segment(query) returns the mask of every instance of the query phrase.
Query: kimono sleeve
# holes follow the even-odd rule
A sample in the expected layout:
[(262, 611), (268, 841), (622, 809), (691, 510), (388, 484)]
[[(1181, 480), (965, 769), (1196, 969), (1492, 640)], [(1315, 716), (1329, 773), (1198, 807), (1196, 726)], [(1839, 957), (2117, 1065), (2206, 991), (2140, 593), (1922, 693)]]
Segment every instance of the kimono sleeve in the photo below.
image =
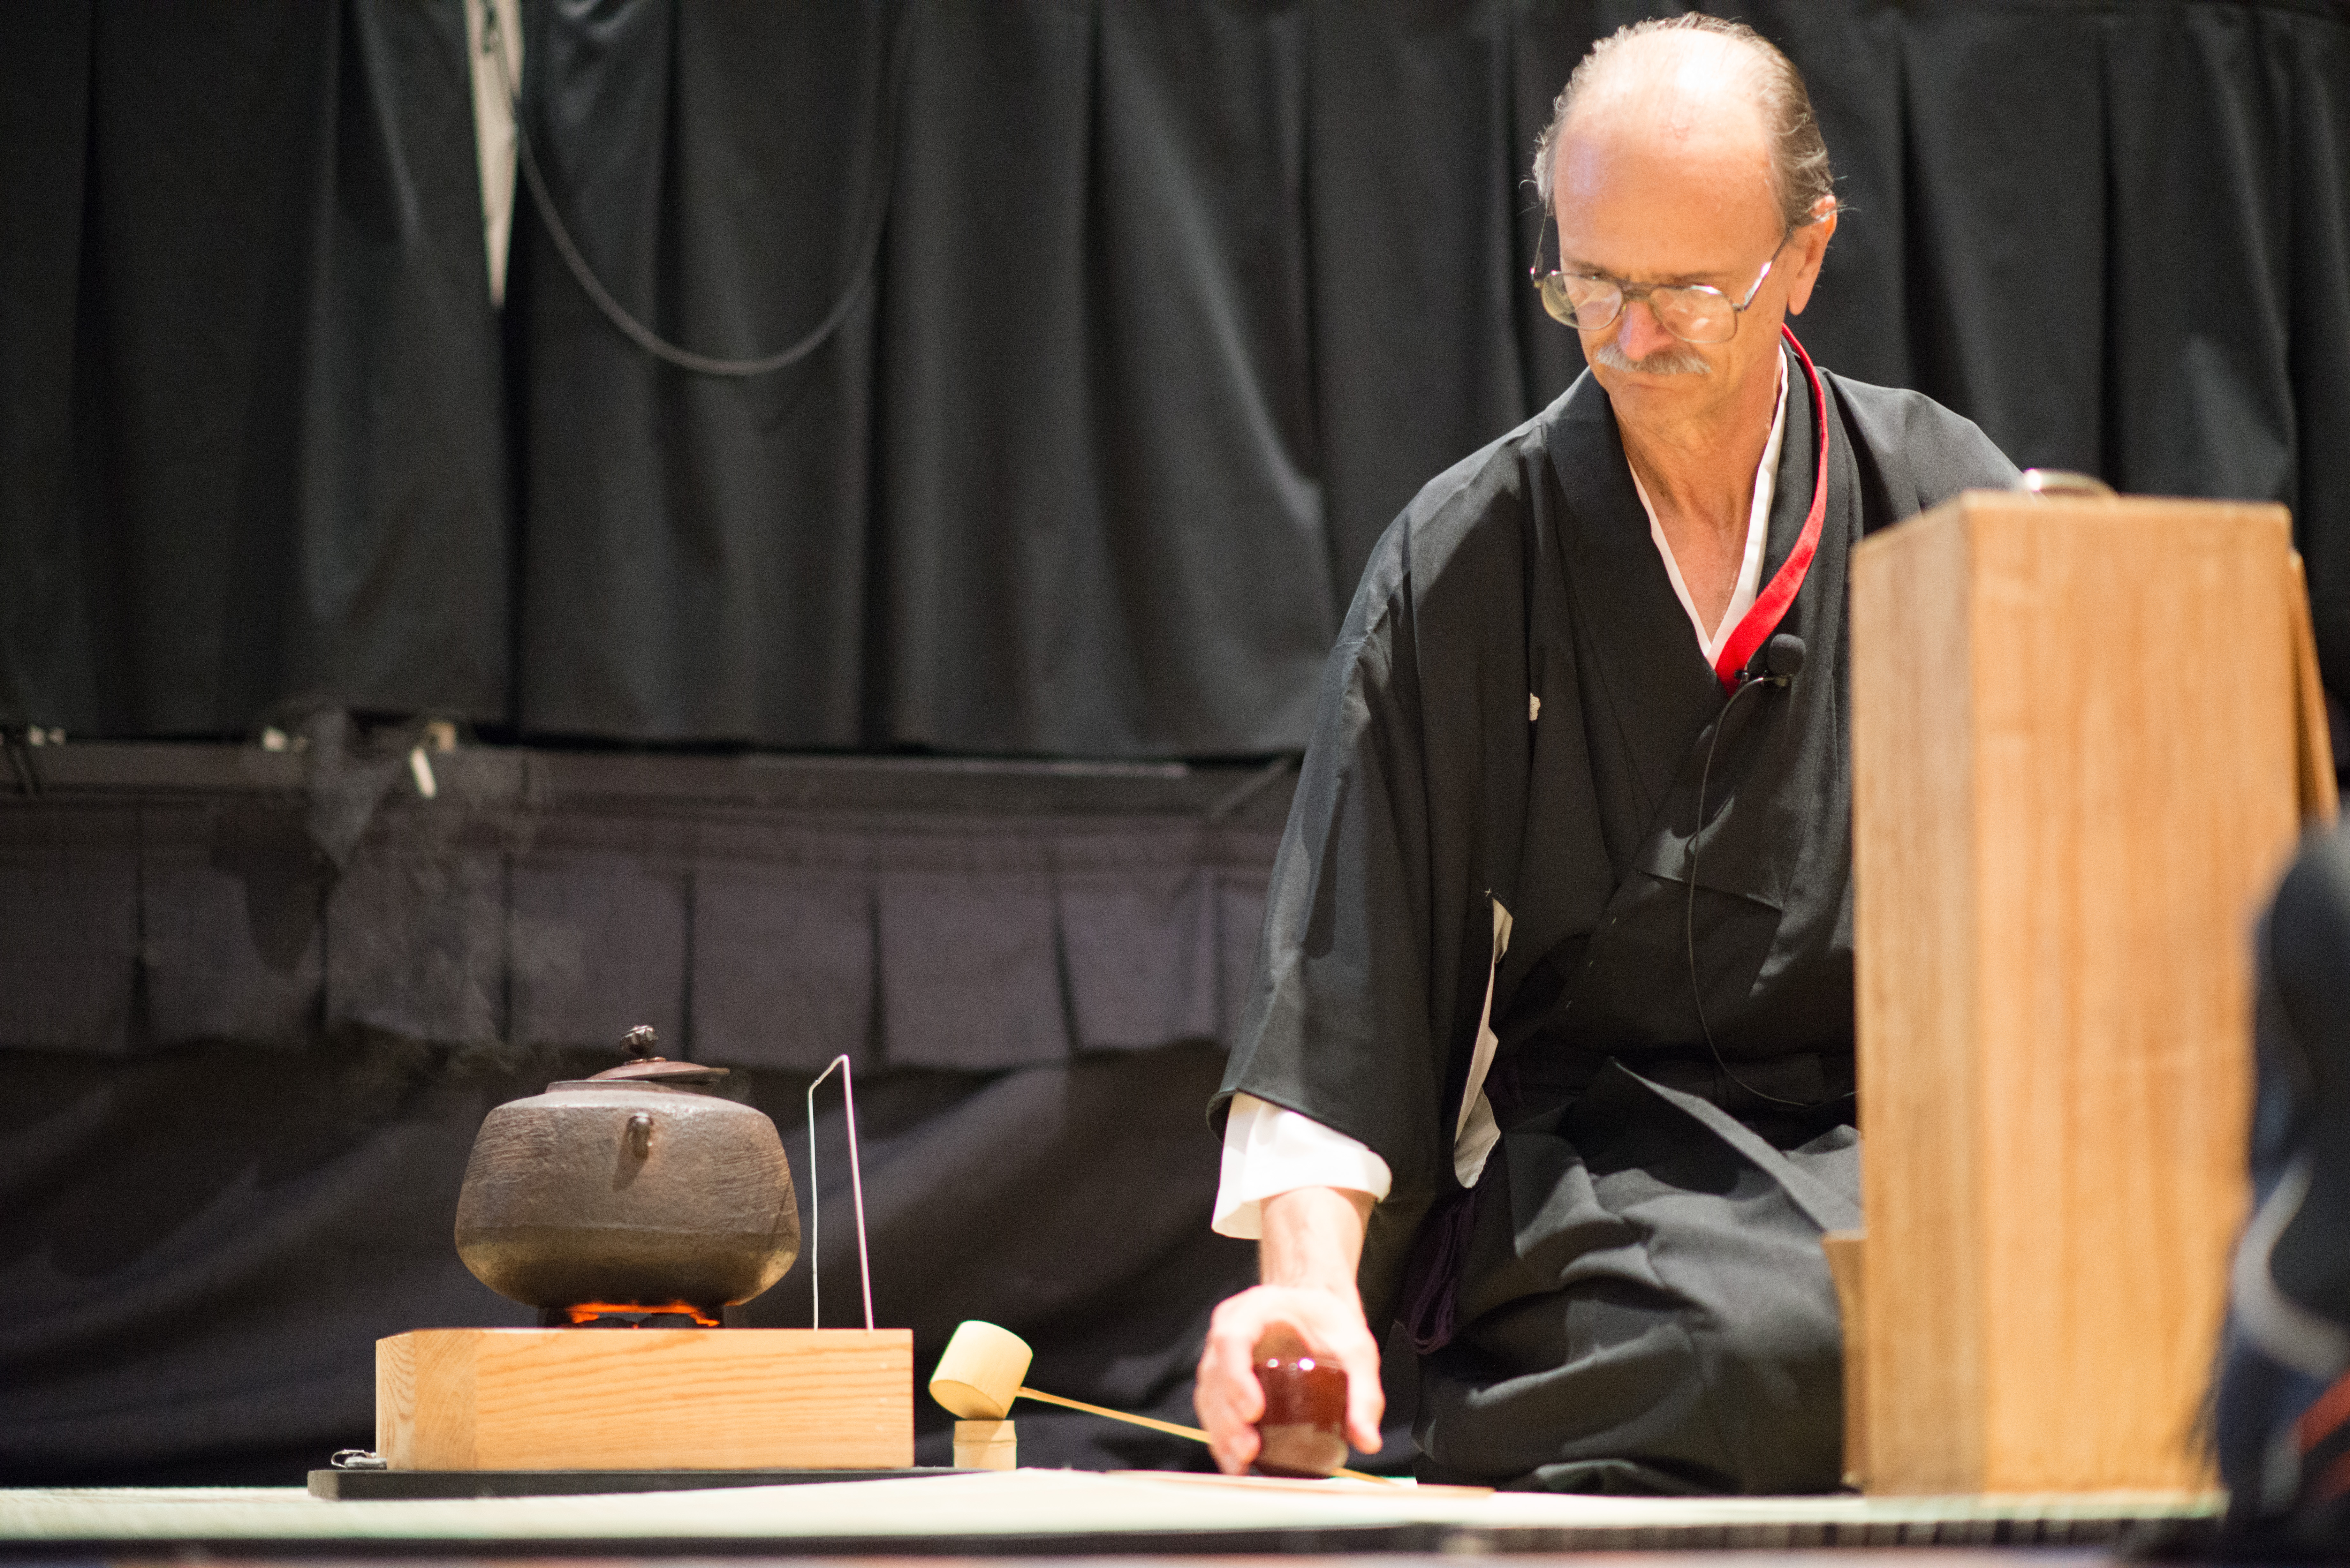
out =
[(1241, 1091), (1299, 1113), (1361, 1141), (1386, 1160), (1396, 1179), (1390, 1200), (1430, 1194), (1446, 1155), (1441, 1112), (1447, 1059), (1433, 1020), (1429, 795), (1415, 647), (1408, 514), (1382, 539), (1325, 670), (1315, 723), (1292, 810), (1270, 879), (1266, 915), (1244, 1013), (1222, 1086), (1210, 1107), (1211, 1125), (1220, 1125), (1232, 1095)]
[(1918, 514), (1970, 489), (2011, 489), (2020, 478), (2016, 465), (1970, 421), (1915, 391), (1877, 387), (1837, 377), (1834, 379), (1860, 460), (1865, 490), (1864, 514), (1878, 526)]

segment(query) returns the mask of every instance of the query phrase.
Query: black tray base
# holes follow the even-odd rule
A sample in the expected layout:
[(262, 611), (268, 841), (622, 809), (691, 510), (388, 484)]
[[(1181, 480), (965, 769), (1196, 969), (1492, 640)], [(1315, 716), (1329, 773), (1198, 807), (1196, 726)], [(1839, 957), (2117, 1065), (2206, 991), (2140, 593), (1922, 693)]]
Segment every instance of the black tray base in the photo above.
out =
[(405, 1501), (610, 1494), (924, 1478), (972, 1472), (948, 1467), (916, 1467), (900, 1469), (806, 1469), (456, 1470), (452, 1471), (323, 1469), (308, 1472), (307, 1490), (313, 1496), (330, 1501)]

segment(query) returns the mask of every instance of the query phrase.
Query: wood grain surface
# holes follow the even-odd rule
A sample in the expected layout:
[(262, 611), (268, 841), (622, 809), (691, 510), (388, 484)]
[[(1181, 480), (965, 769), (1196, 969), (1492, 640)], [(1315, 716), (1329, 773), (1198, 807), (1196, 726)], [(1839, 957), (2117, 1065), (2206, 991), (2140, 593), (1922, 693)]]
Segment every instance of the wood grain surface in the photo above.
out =
[(2304, 823), (2329, 827), (2338, 819), (2340, 798), (2303, 564), (2297, 551), (2291, 558), (2287, 595), (2287, 613), (2293, 643), (2301, 805)]
[(2297, 836), (2306, 744), (2297, 721), (2287, 514), (2276, 506), (2143, 499), (2059, 500), (1975, 492), (1859, 545), (1853, 585), (1855, 824), (1861, 1108), (1867, 1224), (1866, 1473), (1872, 1491), (2075, 1490), (2204, 1484), (2194, 1429), (2224, 1307), (2227, 1253), (2245, 1202), (2252, 922)]
[(1844, 1431), (1843, 1482), (1848, 1487), (1865, 1490), (1867, 1447), (1866, 1407), (1865, 1232), (1857, 1231), (1831, 1231), (1822, 1236), (1822, 1246), (1831, 1274), (1843, 1325)]
[(905, 1467), (913, 1462), (911, 1334), (905, 1330), (644, 1329), (445, 1329), (415, 1331), (377, 1342), (377, 1449), (394, 1469), (835, 1469)]
[(1017, 1468), (1016, 1426), (1013, 1420), (957, 1420), (952, 1430), (952, 1459), (956, 1468), (1009, 1471)]
[(1906, 1488), (1974, 1490), (1982, 1446), (1980, 1179), (1971, 1046), (1977, 1035), (1975, 815), (1971, 809), (1972, 674), (1969, 660), (1969, 537), (1964, 521), (1947, 508), (1881, 535), (1887, 548), (1855, 550), (1851, 592), (1856, 981), (1864, 1199), (1871, 1261), (1863, 1361), (1872, 1374), (1896, 1355), (1903, 1362), (1868, 1389), (1867, 1452), (1857, 1467), (1882, 1490), (1896, 1474)]

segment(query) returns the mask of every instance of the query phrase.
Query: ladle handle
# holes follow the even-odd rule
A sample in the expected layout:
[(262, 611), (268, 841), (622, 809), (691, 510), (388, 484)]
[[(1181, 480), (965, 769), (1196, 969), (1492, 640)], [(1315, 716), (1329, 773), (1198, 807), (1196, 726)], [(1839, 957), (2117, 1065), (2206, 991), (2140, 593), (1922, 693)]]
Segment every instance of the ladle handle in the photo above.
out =
[[(1063, 1407), (1204, 1443), (1211, 1440), (1203, 1430), (1139, 1415), (1110, 1409), (1071, 1398), (1036, 1390), (1024, 1386), (1016, 1390), (1017, 1397)], [(1375, 1481), (1384, 1485), (1395, 1484), (1390, 1479), (1341, 1468), (1332, 1473), (1337, 1476), (1357, 1480)]]
[(1203, 1430), (1142, 1416), (1114, 1410), (1070, 1398), (1023, 1386), (1016, 1390), (1016, 1397), (1049, 1403), (1205, 1443), (1211, 1440)]

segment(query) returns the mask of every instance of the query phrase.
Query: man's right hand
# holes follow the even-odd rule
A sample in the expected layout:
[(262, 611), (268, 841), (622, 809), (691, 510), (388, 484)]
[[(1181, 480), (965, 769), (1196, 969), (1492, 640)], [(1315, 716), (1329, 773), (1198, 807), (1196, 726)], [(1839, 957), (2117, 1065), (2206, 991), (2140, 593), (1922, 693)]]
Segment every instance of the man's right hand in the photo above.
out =
[(1263, 1201), (1261, 1265), (1264, 1283), (1226, 1300), (1213, 1313), (1197, 1377), (1194, 1404), (1220, 1467), (1228, 1473), (1243, 1473), (1257, 1455), (1260, 1440), (1254, 1424), (1263, 1413), (1264, 1398), (1253, 1367), (1261, 1355), (1307, 1353), (1342, 1366), (1348, 1375), (1347, 1440), (1363, 1453), (1378, 1450), (1384, 1405), (1378, 1347), (1367, 1326), (1354, 1278), (1371, 1201), (1367, 1194), (1317, 1187), (1283, 1193)]

